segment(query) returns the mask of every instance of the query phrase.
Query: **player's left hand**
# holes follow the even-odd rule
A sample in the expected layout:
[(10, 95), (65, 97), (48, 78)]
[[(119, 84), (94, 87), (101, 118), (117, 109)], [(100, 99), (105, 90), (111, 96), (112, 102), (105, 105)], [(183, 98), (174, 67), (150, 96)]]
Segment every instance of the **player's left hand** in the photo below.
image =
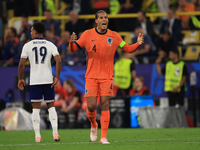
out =
[(176, 93), (179, 89), (179, 87), (175, 87), (177, 88), (173, 88), (172, 93)]
[(58, 80), (58, 78), (54, 77), (53, 81), (53, 85), (52, 83), (51, 87), (52, 88), (57, 84)]
[(18, 88), (21, 90), (23, 90), (25, 85), (25, 81), (22, 79), (18, 81)]
[(138, 44), (141, 45), (144, 43), (144, 35), (141, 33), (139, 33), (137, 40)]

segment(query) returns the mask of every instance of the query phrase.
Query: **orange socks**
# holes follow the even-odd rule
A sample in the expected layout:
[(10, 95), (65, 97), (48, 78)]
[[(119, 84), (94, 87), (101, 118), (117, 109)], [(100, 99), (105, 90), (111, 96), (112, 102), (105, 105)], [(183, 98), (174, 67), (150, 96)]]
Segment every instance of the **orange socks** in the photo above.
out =
[(102, 137), (106, 138), (107, 131), (109, 126), (110, 118), (110, 111), (109, 110), (107, 111), (101, 111), (101, 121), (100, 119), (101, 123), (101, 138), (104, 138)]
[(89, 112), (87, 108), (86, 114), (87, 113), (88, 118), (91, 123), (91, 127), (94, 128), (96, 128), (97, 124), (96, 123), (96, 110), (93, 112)]

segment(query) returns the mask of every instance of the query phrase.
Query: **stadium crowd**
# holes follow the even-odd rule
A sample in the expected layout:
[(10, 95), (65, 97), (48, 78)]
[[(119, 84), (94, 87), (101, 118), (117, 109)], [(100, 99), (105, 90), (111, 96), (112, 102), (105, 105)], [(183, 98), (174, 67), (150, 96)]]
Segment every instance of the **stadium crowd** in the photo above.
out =
[[(53, 17), (55, 14), (55, 8), (53, 2), (42, 0), (0, 0), (0, 65), (5, 67), (12, 66), (17, 66), (20, 58), (22, 47), (25, 43), (31, 40), (30, 31), (33, 26), (29, 23), (28, 16), (40, 16), (44, 15), (47, 19), (42, 21), (46, 28), (45, 39), (54, 43), (57, 47), (61, 57), (63, 65), (77, 66), (78, 65), (86, 65), (86, 56), (84, 48), (80, 49), (74, 53), (69, 52), (69, 45), (70, 35), (74, 32), (80, 37), (85, 30), (96, 26), (93, 19), (78, 19), (78, 14), (94, 14), (99, 10), (104, 9), (108, 14), (137, 13), (137, 18), (110, 19), (109, 28), (118, 32), (122, 31), (133, 32), (132, 43), (136, 43), (139, 32), (144, 34), (144, 43), (135, 53), (127, 54), (118, 49), (115, 55), (115, 70), (120, 69), (117, 63), (122, 59), (131, 60), (130, 65), (130, 69), (128, 73), (131, 76), (126, 87), (122, 88), (114, 84), (114, 96), (137, 95), (148, 95), (151, 93), (148, 88), (144, 86), (144, 78), (135, 76), (137, 71), (135, 69), (134, 64), (143, 63), (154, 63), (158, 57), (161, 61), (159, 62), (167, 62), (169, 59), (169, 51), (173, 50), (177, 51), (177, 47), (182, 38), (181, 30), (199, 30), (200, 28), (199, 22), (200, 16), (176, 16), (176, 12), (189, 12), (200, 11), (200, 0), (192, 0), (188, 2), (185, 0), (176, 0), (170, 4), (168, 0), (165, 1), (167, 5), (159, 0), (146, 9), (142, 9), (142, 3), (146, 0), (86, 0), (82, 1), (62, 0), (69, 5), (68, 11), (66, 11), (66, 15), (69, 15), (70, 19), (65, 25), (65, 31), (61, 31), (60, 27), (61, 23), (59, 20), (54, 20)], [(68, 118), (68, 127), (74, 127), (74, 122), (86, 118), (86, 107), (87, 103), (83, 99), (79, 91), (75, 87), (72, 80), (65, 80), (63, 85), (59, 82), (55, 89), (56, 93), (55, 98), (55, 105), (57, 108), (58, 116), (60, 116), (59, 121), (60, 128), (66, 128), (65, 124), (63, 124), (63, 116)], [(3, 30), (4, 20), (6, 23), (6, 12), (11, 9), (14, 9), (14, 16), (22, 16), (19, 33), (13, 26)], [(157, 18), (155, 22), (153, 22), (146, 16), (146, 12), (160, 12), (167, 12), (167, 16), (162, 18)], [(160, 26), (155, 30), (155, 26)], [(51, 64), (55, 64), (54, 59)], [(66, 117), (65, 113), (69, 114)], [(118, 80), (116, 76), (115, 80)]]
[[(149, 8), (143, 11), (142, 4), (143, 0), (139, 1), (129, 0), (115, 0), (114, 2), (109, 0), (91, 0), (93, 1), (87, 0), (83, 2), (77, 1), (64, 0), (70, 7), (66, 14), (70, 17), (69, 21), (65, 24), (65, 31), (61, 32), (60, 25), (61, 24), (59, 20), (54, 20), (53, 17), (55, 14), (55, 8), (53, 5), (53, 1), (51, 2), (43, 0), (44, 1), (12, 0), (1, 0), (0, 26), (2, 32), (3, 25), (2, 20), (6, 22), (6, 12), (12, 8), (14, 11), (14, 16), (22, 16), (21, 22), (21, 26), (19, 31), (12, 27), (4, 30), (4, 34), (0, 33), (0, 52), (1, 56), (0, 58), (3, 66), (17, 66), (22, 47), (25, 43), (31, 40), (30, 32), (31, 26), (29, 23), (28, 16), (44, 15), (47, 19), (42, 21), (45, 25), (46, 29), (45, 38), (55, 44), (58, 48), (62, 58), (63, 65), (85, 65), (85, 52), (84, 48), (73, 54), (69, 52), (68, 43), (70, 35), (74, 32), (80, 37), (82, 32), (95, 26), (94, 20), (89, 19), (78, 19), (78, 14), (93, 14), (98, 10), (102, 9), (106, 10), (108, 14), (127, 13), (137, 13), (138, 17), (136, 18), (110, 19), (110, 23), (109, 28), (116, 31), (129, 31), (134, 32), (133, 36), (137, 37), (138, 32), (144, 33), (145, 37), (145, 44), (135, 53), (130, 57), (137, 63), (154, 63), (156, 58), (156, 57), (168, 58), (168, 50), (173, 47), (175, 49), (183, 37), (181, 33), (182, 30), (195, 30), (199, 29), (198, 24), (198, 16), (176, 16), (175, 12), (191, 12), (198, 11), (200, 6), (200, 0), (193, 0), (189, 3), (185, 0), (178, 0), (170, 5), (171, 4), (161, 6), (160, 2), (158, 0), (156, 5), (157, 9), (156, 11), (160, 11), (167, 10), (167, 17), (159, 18), (156, 21), (152, 22), (146, 16), (146, 12), (154, 12), (153, 6), (149, 6)], [(115, 56), (115, 61), (121, 56), (120, 50), (118, 50)], [(161, 27), (156, 28), (157, 31), (154, 30), (156, 23)], [(132, 42), (134, 43), (137, 39), (133, 37)], [(113, 7), (114, 4), (119, 4), (118, 7)]]

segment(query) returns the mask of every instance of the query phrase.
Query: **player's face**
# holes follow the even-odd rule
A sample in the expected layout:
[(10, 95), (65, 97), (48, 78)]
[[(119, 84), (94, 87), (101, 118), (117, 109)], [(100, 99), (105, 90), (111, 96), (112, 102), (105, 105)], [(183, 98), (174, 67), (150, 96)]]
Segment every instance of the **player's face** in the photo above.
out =
[(32, 39), (35, 39), (36, 37), (36, 32), (32, 26), (31, 31), (31, 35)]
[(103, 30), (106, 30), (108, 26), (108, 21), (109, 23), (108, 18), (108, 17), (106, 13), (104, 12), (102, 12), (98, 14), (98, 18), (94, 21), (97, 23), (97, 27)]

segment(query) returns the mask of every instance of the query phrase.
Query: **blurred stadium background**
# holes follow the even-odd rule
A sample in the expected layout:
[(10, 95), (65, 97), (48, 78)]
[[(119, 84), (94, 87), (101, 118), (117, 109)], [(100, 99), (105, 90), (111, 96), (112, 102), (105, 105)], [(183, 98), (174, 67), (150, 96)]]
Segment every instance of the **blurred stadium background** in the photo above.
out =
[[(31, 130), (32, 128), (30, 117), (32, 110), (28, 97), (29, 85), (29, 64), (28, 60), (24, 75), (26, 83), (26, 87), (24, 91), (20, 91), (17, 87), (18, 72), (17, 68), (22, 48), (25, 43), (31, 40), (30, 31), (32, 24), (37, 21), (42, 21), (46, 27), (45, 38), (56, 45), (62, 58), (62, 69), (60, 79), (60, 84), (56, 86), (55, 104), (58, 115), (60, 129), (73, 128), (90, 128), (85, 111), (87, 104), (84, 98), (84, 90), (85, 83), (84, 79), (86, 60), (85, 48), (80, 49), (74, 54), (70, 53), (68, 43), (71, 33), (74, 32), (80, 37), (82, 32), (96, 26), (94, 22), (95, 14), (98, 10), (103, 9), (108, 13), (109, 21), (109, 29), (113, 30), (119, 33), (128, 44), (133, 44), (139, 31), (145, 33), (144, 45), (138, 50), (143, 53), (131, 54), (126, 58), (131, 60), (131, 70), (126, 73), (134, 72), (131, 76), (131, 80), (127, 81), (128, 88), (124, 88), (119, 85), (115, 84), (114, 89), (114, 95), (111, 99), (110, 105), (111, 117), (110, 128), (154, 128), (187, 127), (200, 127), (200, 56), (200, 0), (95, 0), (0, 0), (0, 130)], [(169, 50), (177, 50), (179, 54), (179, 59), (185, 62), (188, 72), (186, 82), (187, 89), (184, 96), (184, 105), (176, 104), (169, 106), (169, 101), (166, 93), (164, 90), (164, 77), (157, 74), (155, 61), (160, 58), (162, 67), (169, 61)], [(79, 101), (74, 112), (75, 116), (75, 121), (69, 122), (70, 114), (62, 105), (63, 100), (69, 106), (74, 97), (78, 97)], [(41, 129), (47, 129), (51, 128), (47, 115), (46, 105), (43, 104), (41, 112)], [(137, 86), (146, 86), (148, 90), (148, 94), (134, 92), (130, 95), (128, 90), (133, 89), (137, 90)], [(116, 62), (125, 55), (120, 48), (116, 50), (115, 61)], [(66, 80), (70, 80), (73, 82), (70, 88), (65, 87)], [(98, 105), (97, 114), (97, 120), (100, 121), (100, 108)], [(137, 85), (134, 82), (137, 75), (140, 77)], [(55, 66), (52, 66), (53, 75), (55, 75)], [(52, 65), (55, 63), (52, 59)]]

